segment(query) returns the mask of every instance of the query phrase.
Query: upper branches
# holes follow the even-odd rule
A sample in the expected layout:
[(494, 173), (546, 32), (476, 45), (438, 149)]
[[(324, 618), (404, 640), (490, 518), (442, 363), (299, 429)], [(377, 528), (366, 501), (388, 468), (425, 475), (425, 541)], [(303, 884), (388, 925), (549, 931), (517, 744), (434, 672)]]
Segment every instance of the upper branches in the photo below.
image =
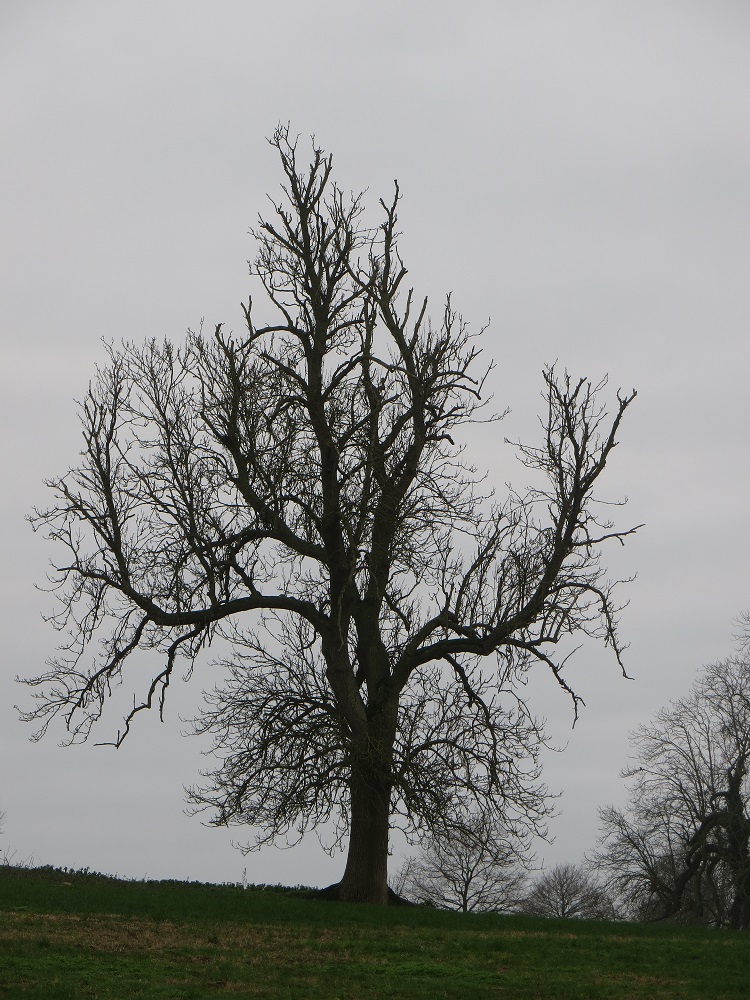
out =
[(612, 600), (613, 585), (604, 581), (599, 561), (599, 547), (608, 540), (622, 540), (637, 529), (616, 529), (610, 521), (599, 520), (594, 509), (594, 487), (616, 445), (616, 437), (623, 414), (636, 395), (619, 396), (614, 416), (608, 417), (598, 396), (605, 383), (595, 386), (584, 380), (573, 382), (567, 374), (560, 379), (551, 368), (545, 372), (547, 414), (543, 424), (546, 439), (541, 447), (518, 445), (524, 465), (542, 473), (547, 483), (522, 496), (512, 492), (505, 504), (476, 519), (476, 549), (465, 561), (444, 562), (442, 607), (405, 644), (398, 668), (403, 679), (419, 664), (466, 654), (480, 656), (504, 650), (507, 655), (533, 656), (550, 666), (561, 685), (569, 691), (560, 667), (547, 650), (565, 636), (581, 633), (604, 639), (621, 663), (621, 646), (617, 637), (618, 608)]

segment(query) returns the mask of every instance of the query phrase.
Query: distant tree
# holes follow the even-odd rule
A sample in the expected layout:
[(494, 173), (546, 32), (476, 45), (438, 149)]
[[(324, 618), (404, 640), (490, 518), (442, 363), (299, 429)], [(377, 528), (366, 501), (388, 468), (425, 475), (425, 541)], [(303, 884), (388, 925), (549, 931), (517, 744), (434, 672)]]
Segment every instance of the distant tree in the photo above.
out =
[[(34, 862), (33, 857), (23, 860), (19, 859), (16, 851), (5, 846), (0, 849), (0, 866), (27, 867), (31, 867)], [(5, 832), (4, 826), (5, 816), (4, 812), (0, 810), (0, 835)]]
[(232, 644), (227, 681), (212, 694), (198, 728), (213, 735), (221, 763), (192, 801), (215, 811), (215, 823), (249, 823), (260, 829), (259, 841), (295, 837), (332, 818), (349, 843), (345, 871), (332, 896), (385, 904), (390, 825), (399, 818), (408, 830), (437, 832), (478, 799), (498, 822), (541, 822), (547, 805), (536, 759), (542, 734), (515, 686), (534, 662), (544, 665), (578, 706), (554, 650), (573, 634), (603, 639), (620, 662), (616, 604), (600, 563), (601, 545), (629, 535), (597, 520), (594, 492), (633, 394), (617, 396), (611, 418), (604, 412), (599, 384), (544, 372), (546, 411), (539, 447), (519, 446), (521, 459), (544, 484), (499, 503), (483, 493), (482, 479), (461, 461), (460, 430), (479, 420), (488, 366), (480, 366), (480, 349), (448, 298), (436, 324), (405, 286), (397, 229), (398, 185), (377, 229), (363, 226), (361, 198), (348, 198), (331, 180), (332, 160), (316, 147), (309, 166), (300, 170), (295, 142), (283, 127), (273, 137), (286, 183), (271, 220), (260, 220), (254, 271), (272, 316), (257, 326), (252, 301), (244, 310), (245, 330), (234, 338), (217, 325), (213, 337), (189, 333), (183, 344), (112, 345), (81, 406), (84, 447), (78, 467), (48, 483), (55, 500), (32, 519), (62, 550), (55, 583), (63, 606), (55, 622), (68, 639), (46, 673), (30, 680), (40, 701), (25, 717), (43, 724), (62, 713), (72, 740), (85, 739), (135, 650), (156, 651), (164, 666), (150, 677), (114, 742), (120, 744), (138, 711), (163, 702), (179, 656), (192, 666), (200, 652), (219, 638)]
[(473, 813), (460, 827), (441, 836), (429, 838), (419, 854), (408, 859), (397, 874), (393, 887), (398, 894), (419, 903), (426, 903), (440, 908), (471, 912), (504, 911), (516, 909), (526, 884), (525, 846), (506, 829), (498, 829), (481, 813)]
[(540, 876), (522, 903), (521, 910), (526, 914), (554, 918), (578, 918), (596, 920), (614, 919), (616, 915), (614, 905), (605, 888), (599, 884), (586, 866), (573, 864), (559, 864)]
[[(0, 851), (0, 865), (9, 865), (11, 862), (11, 857), (8, 853), (7, 848), (2, 848)], [(5, 813), (0, 810), (0, 835), (4, 833), (4, 825)]]
[(706, 667), (688, 695), (659, 710), (653, 722), (636, 730), (632, 737), (634, 760), (622, 775), (632, 783), (626, 809), (607, 808), (601, 811), (602, 833), (596, 861), (627, 902), (634, 916), (650, 919), (664, 918), (744, 929), (750, 928), (750, 782), (748, 771), (750, 748), (750, 659), (745, 653)]

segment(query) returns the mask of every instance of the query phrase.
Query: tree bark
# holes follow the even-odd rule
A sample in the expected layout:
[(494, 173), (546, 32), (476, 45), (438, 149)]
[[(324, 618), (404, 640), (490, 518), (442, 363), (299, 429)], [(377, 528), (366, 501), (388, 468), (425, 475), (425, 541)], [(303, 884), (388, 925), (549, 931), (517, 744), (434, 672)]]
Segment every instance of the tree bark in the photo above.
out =
[(336, 894), (341, 901), (386, 905), (390, 903), (387, 876), (390, 819), (391, 782), (389, 762), (377, 755), (364, 761), (355, 761), (352, 766), (350, 835), (346, 866)]
[(378, 905), (388, 905), (387, 871), (390, 809), (390, 784), (372, 773), (355, 775), (352, 779), (350, 838), (346, 866), (339, 888), (339, 897), (342, 901), (371, 903)]

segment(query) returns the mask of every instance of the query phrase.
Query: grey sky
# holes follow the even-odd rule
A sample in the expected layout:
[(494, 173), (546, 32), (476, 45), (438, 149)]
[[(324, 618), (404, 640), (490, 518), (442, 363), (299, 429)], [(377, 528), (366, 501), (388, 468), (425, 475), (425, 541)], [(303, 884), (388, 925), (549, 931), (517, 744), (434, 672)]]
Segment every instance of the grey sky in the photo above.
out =
[(0, 11), (0, 212), (0, 404), (2, 408), (0, 756), (0, 808), (7, 812), (4, 844), (45, 863), (95, 868), (135, 876), (237, 879), (246, 865), (251, 881), (333, 881), (344, 861), (322, 856), (313, 838), (296, 852), (240, 856), (230, 846), (243, 832), (212, 831), (183, 815), (182, 786), (195, 780), (202, 763), (197, 742), (182, 738), (179, 716), (193, 713), (213, 679), (207, 665), (171, 699), (165, 726), (144, 718), (120, 752), (92, 746), (58, 749), (59, 729), (34, 746), (12, 706), (29, 698), (12, 677), (40, 671), (57, 638), (40, 617), (52, 604), (38, 591), (50, 551), (22, 520), (31, 507), (46, 500), (41, 480), (70, 466), (79, 449), (75, 407), (102, 355), (100, 338), (181, 337), (202, 320), (239, 326), (253, 244), (246, 232), (279, 184), (278, 167), (265, 139), (282, 120), (334, 153), (336, 176), (345, 188), (367, 188), (372, 211), (397, 176), (403, 191), (403, 249), (414, 285), (438, 306), (446, 290), (474, 328), (491, 319), (484, 349), (498, 361), (492, 382), (498, 407), (513, 409), (498, 434), (476, 441), (477, 461), (491, 469), (494, 483), (523, 485), (524, 471), (502, 439), (534, 436), (543, 365), (556, 359), (571, 371), (639, 390), (604, 485), (612, 498), (630, 497), (619, 522), (647, 524), (626, 549), (606, 554), (614, 576), (637, 574), (622, 623), (632, 681), (624, 681), (605, 650), (584, 648), (569, 675), (588, 703), (574, 732), (569, 704), (545, 675), (532, 679), (530, 694), (566, 753), (551, 757), (545, 777), (562, 794), (555, 844), (538, 852), (550, 860), (576, 860), (596, 839), (596, 806), (620, 799), (628, 731), (671, 697), (685, 693), (698, 667), (731, 651), (734, 618), (750, 605), (746, 564), (750, 552), (747, 381), (750, 358), (750, 6), (727, 0), (517, 2), (247, 2), (5, 2)]

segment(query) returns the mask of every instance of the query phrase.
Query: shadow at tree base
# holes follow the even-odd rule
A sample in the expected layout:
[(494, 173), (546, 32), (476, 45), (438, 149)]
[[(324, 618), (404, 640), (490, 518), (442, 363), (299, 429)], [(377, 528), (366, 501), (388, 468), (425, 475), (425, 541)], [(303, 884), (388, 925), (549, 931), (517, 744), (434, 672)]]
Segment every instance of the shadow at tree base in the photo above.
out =
[[(310, 888), (312, 889), (297, 890), (292, 893), (296, 897), (301, 898), (319, 900), (324, 900), (334, 902), (354, 902), (353, 900), (342, 898), (341, 889), (341, 883), (335, 883), (326, 887), (318, 889)], [(400, 896), (389, 887), (387, 888), (387, 906), (412, 907), (419, 905)]]

